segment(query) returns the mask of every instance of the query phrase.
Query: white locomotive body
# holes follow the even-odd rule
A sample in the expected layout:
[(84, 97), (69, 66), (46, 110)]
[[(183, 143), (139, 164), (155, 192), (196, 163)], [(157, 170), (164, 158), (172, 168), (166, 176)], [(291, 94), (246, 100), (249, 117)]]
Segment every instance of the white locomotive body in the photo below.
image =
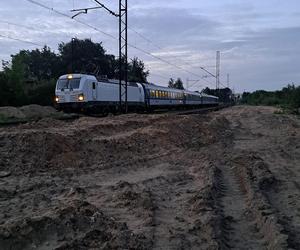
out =
[[(61, 76), (57, 82), (55, 94), (56, 94), (56, 102), (58, 107), (63, 110), (72, 109), (79, 109), (99, 111), (110, 111), (117, 110), (119, 103), (119, 82), (115, 80), (98, 80), (95, 76), (78, 74), (74, 74), (68, 75)], [(144, 90), (142, 85), (138, 83), (128, 83), (128, 106), (138, 108), (136, 107), (144, 108), (145, 104)]]
[[(71, 74), (67, 75), (63, 75), (58, 79), (55, 92), (56, 96), (56, 107), (65, 111), (80, 111), (93, 111), (106, 113), (118, 111), (119, 103), (119, 80), (98, 79), (94, 76), (81, 74)], [(172, 108), (189, 107), (210, 106), (214, 106), (218, 105), (218, 97), (206, 95), (201, 93), (158, 86), (153, 84), (136, 83), (128, 82), (127, 97), (129, 110), (152, 110), (160, 108)]]

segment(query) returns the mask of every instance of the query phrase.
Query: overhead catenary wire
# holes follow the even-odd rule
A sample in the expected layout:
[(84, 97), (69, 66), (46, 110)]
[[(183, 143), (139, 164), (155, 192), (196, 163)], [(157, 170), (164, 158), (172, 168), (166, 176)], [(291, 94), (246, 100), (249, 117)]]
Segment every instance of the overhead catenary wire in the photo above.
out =
[[(161, 50), (164, 50), (161, 46), (157, 45), (157, 44), (134, 29), (129, 27), (129, 29), (138, 35), (143, 39), (154, 46), (155, 47)], [(169, 54), (170, 58), (171, 57), (181, 60), (184, 64), (189, 66), (191, 67), (195, 67), (195, 66), (187, 62), (180, 57), (175, 55), (170, 54), (171, 53), (167, 51), (163, 53)], [(201, 66), (200, 69), (204, 71), (210, 75), (214, 77), (216, 77), (216, 76), (212, 74), (212, 73), (205, 69), (206, 67)], [(210, 81), (204, 80), (203, 78), (201, 79), (207, 82), (212, 85), (214, 84), (209, 82)], [(220, 84), (224, 87), (226, 87), (221, 81)], [(214, 66), (212, 67), (217, 67), (215, 66)]]
[[(57, 14), (63, 16), (83, 25), (100, 33), (101, 33), (106, 36), (112, 38), (110, 39), (118, 40), (118, 38), (114, 37), (114, 36), (95, 27), (89, 24), (77, 19), (72, 19), (72, 17), (55, 9), (48, 6), (37, 1), (33, 0), (25, 0), (27, 1), (38, 6), (46, 9), (52, 11)], [(144, 49), (138, 47), (132, 44), (128, 43), (128, 47), (130, 47), (145, 54), (162, 62), (167, 64), (180, 70), (198, 77), (203, 78), (200, 75), (185, 69), (158, 56), (157, 56), (150, 52)], [(211, 84), (213, 84), (207, 81), (206, 81), (207, 83)], [(147, 40), (151, 41), (150, 39)]]
[(2, 35), (0, 33), (0, 37), (5, 38), (11, 40), (17, 41), (29, 44), (36, 46), (42, 47), (46, 45), (39, 44), (34, 42), (29, 41), (14, 37), (10, 36)]
[(0, 20), (0, 24), (1, 23), (5, 24), (19, 27), (27, 29), (37, 30), (33, 27), (30, 27), (22, 24), (18, 24), (13, 22), (2, 20)]
[[(154, 42), (148, 38), (141, 34), (141, 33), (130, 27), (128, 28), (135, 33), (147, 42), (151, 44), (158, 49), (163, 50), (165, 50), (160, 46), (158, 45)], [(170, 55), (169, 56), (180, 60), (186, 65), (192, 67), (196, 67), (190, 63), (187, 62), (180, 57), (175, 55), (169, 54), (171, 53), (167, 51), (163, 52)], [(202, 66), (199, 68), (214, 77), (217, 77), (214, 75), (203, 67)], [(200, 80), (203, 80), (212, 85), (214, 84), (208, 81), (203, 79)], [(224, 87), (226, 86), (220, 82), (220, 84)]]
[(94, 0), (94, 2), (96, 2), (98, 4), (104, 9), (112, 15), (117, 17), (120, 15), (118, 14), (117, 14), (113, 11), (112, 11), (103, 4), (98, 1), (99, 0)]
[[(40, 47), (45, 46), (37, 43), (24, 40), (13, 37), (2, 35), (0, 35), (0, 37), (1, 37), (12, 40), (19, 41), (25, 43), (29, 43), (36, 46), (42, 46)], [(160, 78), (169, 80), (170, 78), (171, 77), (164, 76), (160, 74), (156, 73), (154, 73), (150, 72), (150, 75), (159, 77)], [(17, 27), (25, 28), (28, 29), (32, 30), (34, 27), (25, 26), (17, 23), (12, 23), (14, 24), (10, 23), (13, 25)], [(0, 21), (0, 22), (7, 23), (6, 21)], [(40, 29), (35, 29), (38, 30), (42, 30)]]
[(160, 74), (150, 72), (149, 75), (151, 76), (155, 76), (166, 80), (170, 80), (170, 77), (164, 76)]
[(74, 21), (90, 28), (98, 32), (102, 33), (102, 34), (111, 38), (115, 40), (119, 40), (117, 38), (112, 35), (97, 28), (91, 25), (77, 19), (72, 19), (72, 17), (66, 14), (48, 6), (37, 1), (33, 0), (25, 0), (31, 3), (39, 6), (45, 9), (52, 11), (57, 14), (65, 17), (70, 19)]

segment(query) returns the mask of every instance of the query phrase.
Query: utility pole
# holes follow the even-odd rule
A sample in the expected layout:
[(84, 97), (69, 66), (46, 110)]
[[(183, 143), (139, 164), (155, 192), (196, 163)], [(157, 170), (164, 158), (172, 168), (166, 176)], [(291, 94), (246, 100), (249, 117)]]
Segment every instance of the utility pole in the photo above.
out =
[[(128, 28), (127, 24), (128, 20), (128, 0), (119, 0), (119, 106), (121, 111), (125, 113), (129, 112), (128, 111), (128, 95), (127, 91), (128, 87), (128, 42), (127, 44), (128, 36)], [(124, 74), (122, 78), (122, 74), (122, 73)], [(124, 78), (124, 81), (121, 80)]]
[(98, 0), (93, 0), (100, 6), (90, 8), (74, 9), (70, 11), (74, 12), (78, 12), (71, 18), (74, 18), (81, 14), (87, 14), (89, 10), (103, 9), (112, 15), (119, 18), (119, 110), (122, 112), (127, 113), (128, 109), (128, 95), (127, 91), (128, 85), (128, 24), (127, 26), (128, 20), (128, 0), (119, 0), (119, 12), (118, 14), (108, 8)]
[(227, 77), (227, 86), (229, 89), (230, 85), (230, 74), (228, 72)]
[(74, 44), (76, 40), (76, 38), (72, 38), (71, 41), (71, 72), (68, 73), (74, 73)]
[(186, 90), (189, 90), (189, 78), (187, 78), (186, 83)]
[(220, 61), (221, 57), (220, 55), (220, 51), (217, 51), (216, 54), (216, 90), (218, 93), (220, 86)]

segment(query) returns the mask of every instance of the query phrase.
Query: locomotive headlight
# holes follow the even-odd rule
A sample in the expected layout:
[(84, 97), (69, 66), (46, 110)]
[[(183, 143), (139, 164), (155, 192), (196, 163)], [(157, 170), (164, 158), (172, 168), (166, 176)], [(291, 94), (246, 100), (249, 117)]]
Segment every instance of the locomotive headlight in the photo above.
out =
[(55, 102), (59, 102), (59, 97), (57, 95), (55, 98)]
[(81, 93), (78, 97), (79, 102), (80, 101), (84, 101), (84, 95), (82, 94)]

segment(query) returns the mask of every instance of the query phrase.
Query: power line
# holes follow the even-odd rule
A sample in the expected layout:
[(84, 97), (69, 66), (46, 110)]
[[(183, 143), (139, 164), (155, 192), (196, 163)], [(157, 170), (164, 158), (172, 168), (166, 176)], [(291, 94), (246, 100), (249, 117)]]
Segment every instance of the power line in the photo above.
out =
[(34, 42), (28, 41), (13, 37), (9, 36), (3, 35), (0, 34), (0, 37), (12, 40), (21, 42), (37, 46), (41, 47), (45, 46)]
[[(43, 29), (36, 29), (36, 28), (31, 26), (31, 27), (15, 23), (11, 23), (7, 21), (1, 20), (0, 21), (0, 22), (5, 23), (19, 27), (23, 27), (23, 28), (39, 30), (41, 31)], [(14, 40), (23, 42), (30, 43), (34, 45), (43, 46), (36, 43), (26, 41), (15, 38), (7, 37), (6, 38)], [(163, 76), (159, 74), (150, 73), (151, 75), (159, 77), (163, 79), (165, 79), (169, 80), (170, 78), (171, 77)], [(206, 82), (211, 85), (213, 85), (214, 84), (210, 82), (205, 79), (200, 79)], [(169, 66), (175, 67), (172, 64)], [(154, 56), (156, 56), (151, 54), (152, 58)], [(156, 59), (161, 61), (160, 59), (156, 58)], [(167, 63), (167, 61), (163, 62), (166, 63)], [(136, 33), (140, 35), (142, 34)], [(4, 37), (3, 34), (2, 37)], [(158, 48), (160, 48), (159, 45)], [(143, 53), (145, 53), (144, 50)], [(202, 66), (201, 69), (203, 69)], [(212, 76), (216, 77), (213, 75), (212, 75)], [(206, 69), (205, 71), (207, 72)], [(145, 39), (147, 39), (146, 37)], [(135, 49), (137, 49), (136, 47)], [(164, 60), (163, 58), (162, 60)]]
[[(65, 17), (75, 21), (79, 23), (105, 35), (115, 40), (119, 40), (115, 37), (114, 36), (99, 29), (91, 25), (77, 19), (72, 19), (72, 17), (55, 9), (43, 4), (38, 2), (34, 0), (25, 0), (27, 1), (38, 6), (46, 9), (52, 11), (57, 14)], [(136, 46), (129, 43), (128, 42), (128, 46), (141, 52), (156, 59), (176, 68), (180, 70), (198, 77), (202, 78), (203, 77), (195, 73), (185, 69), (162, 58), (158, 56), (157, 56), (150, 52)], [(139, 34), (139, 32), (135, 31), (136, 33), (145, 38), (143, 35)], [(153, 44), (154, 44), (151, 40), (146, 38), (147, 40)], [(206, 81), (207, 83), (211, 84), (210, 82)], [(110, 14), (115, 14), (114, 12)], [(97, 2), (99, 1), (94, 0)]]
[(150, 71), (149, 75), (151, 76), (155, 76), (163, 79), (170, 80), (170, 78), (166, 76), (161, 75), (156, 73), (151, 73)]
[[(156, 44), (148, 38), (143, 35), (135, 30), (131, 28), (128, 28), (132, 31), (138, 35), (142, 38), (149, 43), (150, 43), (157, 48), (161, 50), (163, 50), (164, 49), (160, 46)], [(172, 57), (181, 60), (184, 64), (189, 66), (191, 67), (195, 67), (195, 66), (185, 61), (180, 57), (179, 56), (171, 55), (170, 52), (163, 52), (169, 54), (171, 58)], [(205, 67), (200, 67), (200, 69), (204, 71), (214, 77), (217, 77), (211, 73), (204, 68)], [(202, 80), (210, 84), (210, 85), (214, 85), (214, 84), (208, 81), (201, 77), (201, 81)], [(196, 74), (189, 71), (188, 73), (192, 74), (198, 77), (200, 76)], [(221, 81), (220, 84), (224, 87), (225, 87), (223, 83), (222, 85)], [(176, 65), (177, 69), (179, 67), (181, 67)], [(153, 53), (152, 56), (154, 56)], [(183, 69), (181, 68), (180, 68), (181, 70)], [(214, 65), (213, 67), (215, 67)]]
[[(37, 43), (32, 42), (23, 40), (16, 38), (6, 36), (2, 35), (0, 35), (1, 37), (9, 39), (18, 41), (33, 44), (31, 45), (44, 46)], [(17, 23), (11, 23), (9, 24), (11, 24), (17, 27), (23, 27), (31, 30), (35, 28), (31, 26), (32, 27), (22, 25)], [(150, 72), (150, 75), (156, 76), (161, 78), (169, 80), (170, 78), (171, 77), (163, 76), (163, 75)], [(9, 23), (9, 22), (4, 21), (0, 21), (1, 22), (5, 23)]]
[(112, 15), (116, 16), (114, 17), (119, 17), (119, 14), (117, 14), (113, 11), (112, 11), (103, 4), (98, 1), (99, 0), (93, 0), (98, 4), (104, 9)]
[[(149, 43), (150, 43), (155, 47), (161, 50), (163, 50), (163, 48), (155, 43), (151, 40), (140, 33), (132, 28), (128, 28), (132, 31), (138, 35), (143, 39)], [(189, 66), (191, 67), (195, 67), (195, 66), (185, 61), (180, 57), (173, 55), (172, 55), (168, 52), (164, 52), (166, 53), (170, 55), (170, 56), (181, 60), (184, 64)], [(214, 75), (203, 67), (200, 67), (200, 69), (204, 71), (214, 77), (216, 78), (218, 77)], [(226, 87), (223, 83), (218, 80), (219, 86), (220, 84), (224, 87)], [(212, 85), (214, 84), (212, 83), (211, 83), (206, 80), (205, 81), (202, 77), (202, 81), (203, 80)], [(215, 66), (208, 66), (211, 67), (217, 67)], [(197, 76), (196, 74), (192, 73), (193, 74)]]
[(0, 23), (2, 23), (15, 26), (28, 29), (34, 29), (35, 31), (35, 28), (20, 24), (18, 24), (11, 22), (3, 20), (0, 20)]
[(66, 14), (48, 6), (38, 2), (34, 0), (25, 0), (27, 1), (38, 6), (48, 10), (52, 11), (57, 14), (63, 16), (72, 20), (83, 25), (88, 27), (105, 35), (115, 40), (119, 40), (117, 38), (112, 35), (101, 30), (95, 27), (77, 19), (72, 19), (72, 17)]

